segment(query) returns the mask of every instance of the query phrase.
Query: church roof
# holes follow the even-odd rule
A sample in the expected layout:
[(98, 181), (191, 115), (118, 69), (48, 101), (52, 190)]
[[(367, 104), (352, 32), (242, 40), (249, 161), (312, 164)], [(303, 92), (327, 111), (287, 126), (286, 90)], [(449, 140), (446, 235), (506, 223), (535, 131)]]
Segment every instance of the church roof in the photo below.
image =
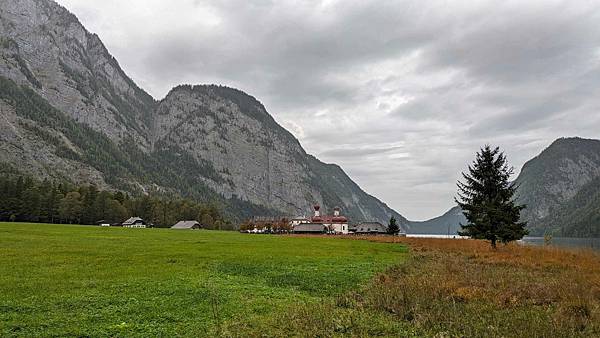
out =
[(324, 216), (315, 216), (311, 218), (312, 222), (315, 223), (323, 223), (327, 224), (338, 223), (348, 223), (348, 219), (346, 217), (342, 216), (332, 216), (326, 215)]

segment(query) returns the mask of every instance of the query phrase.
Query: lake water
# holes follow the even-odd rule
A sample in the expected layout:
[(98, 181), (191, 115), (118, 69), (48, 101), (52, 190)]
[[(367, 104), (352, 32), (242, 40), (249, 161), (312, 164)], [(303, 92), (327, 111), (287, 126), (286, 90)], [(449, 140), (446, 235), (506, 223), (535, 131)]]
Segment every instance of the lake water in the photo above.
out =
[[(553, 237), (549, 245), (553, 246), (569, 248), (574, 248), (591, 249), (596, 251), (600, 251), (600, 238), (575, 238), (557, 237)], [(544, 237), (525, 237), (520, 242), (525, 244), (534, 245), (544, 245)]]
[[(553, 237), (550, 244), (552, 246), (569, 248), (574, 249), (580, 248), (585, 249), (591, 249), (596, 251), (600, 251), (600, 238), (575, 238)], [(456, 235), (423, 234), (407, 234), (407, 237), (420, 238), (441, 238), (454, 239), (467, 238)], [(524, 237), (522, 240), (517, 242), (527, 245), (538, 245), (540, 246), (545, 245), (543, 237)]]
[(457, 235), (453, 235), (435, 234), (407, 234), (406, 237), (417, 238), (437, 238), (454, 239), (469, 238)]

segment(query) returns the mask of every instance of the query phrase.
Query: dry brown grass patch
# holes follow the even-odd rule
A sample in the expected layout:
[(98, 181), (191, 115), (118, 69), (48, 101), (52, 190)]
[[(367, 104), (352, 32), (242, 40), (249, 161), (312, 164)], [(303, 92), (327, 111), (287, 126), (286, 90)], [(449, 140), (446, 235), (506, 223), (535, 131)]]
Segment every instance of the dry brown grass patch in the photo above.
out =
[(338, 296), (334, 301), (309, 304), (299, 304), (283, 314), (277, 321), (268, 321), (251, 330), (237, 330), (239, 336), (264, 336), (264, 327), (270, 328), (268, 336), (364, 337), (369, 336), (436, 337), (600, 337), (600, 255), (589, 251), (571, 251), (554, 248), (522, 246), (517, 244), (501, 245), (494, 251), (485, 241), (389, 237), (385, 236), (339, 236), (346, 240), (365, 240), (404, 244), (410, 248), (411, 257), (375, 277), (369, 284)]

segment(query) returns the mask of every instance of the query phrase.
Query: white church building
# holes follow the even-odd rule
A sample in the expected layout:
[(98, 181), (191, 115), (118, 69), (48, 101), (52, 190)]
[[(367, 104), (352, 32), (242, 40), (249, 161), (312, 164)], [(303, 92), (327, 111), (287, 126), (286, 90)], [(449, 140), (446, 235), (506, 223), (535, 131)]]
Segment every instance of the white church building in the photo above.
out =
[(321, 224), (329, 229), (329, 233), (340, 234), (349, 234), (349, 228), (348, 219), (344, 216), (341, 215), (341, 209), (338, 207), (334, 208), (334, 212), (333, 215), (321, 215), (320, 206), (315, 204), (314, 209), (314, 216), (311, 217), (311, 223), (316, 224)]

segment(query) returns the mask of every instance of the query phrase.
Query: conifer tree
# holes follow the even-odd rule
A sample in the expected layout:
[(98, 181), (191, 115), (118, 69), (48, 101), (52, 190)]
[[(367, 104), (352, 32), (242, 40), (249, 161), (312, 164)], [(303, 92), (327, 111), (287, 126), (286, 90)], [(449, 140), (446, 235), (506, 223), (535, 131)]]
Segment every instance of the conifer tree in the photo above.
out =
[(157, 195), (130, 196), (125, 193), (99, 190), (96, 186), (91, 185), (75, 186), (61, 182), (56, 183), (49, 180), (37, 181), (31, 177), (5, 173), (0, 169), (0, 221), (41, 222), (47, 223), (64, 222), (82, 224), (115, 223), (119, 223), (132, 216), (138, 216), (155, 225), (163, 227), (168, 227), (180, 220), (202, 220), (212, 228), (229, 229), (233, 230), (232, 224), (227, 220), (217, 206), (188, 199), (183, 199), (167, 195)]
[(387, 230), (388, 234), (392, 234), (393, 235), (399, 233), (400, 229), (398, 225), (397, 224), (397, 220), (392, 216), (389, 222), (389, 224)]
[(80, 223), (82, 215), (84, 209), (80, 193), (76, 191), (68, 192), (65, 197), (60, 201), (60, 206), (59, 210), (61, 218), (62, 218), (70, 223)]
[(520, 212), (525, 206), (515, 204), (514, 197), (516, 186), (508, 180), (513, 173), (513, 168), (508, 166), (506, 157), (498, 147), (492, 149), (488, 144), (476, 154), (476, 160), (468, 168), (468, 173), (461, 173), (465, 182), (458, 182), (458, 196), (455, 200), (462, 209), (468, 224), (461, 224), (462, 230), (458, 234), (472, 238), (489, 240), (494, 250), (498, 241), (505, 243), (520, 239), (529, 232), (525, 229), (526, 222), (520, 222)]

